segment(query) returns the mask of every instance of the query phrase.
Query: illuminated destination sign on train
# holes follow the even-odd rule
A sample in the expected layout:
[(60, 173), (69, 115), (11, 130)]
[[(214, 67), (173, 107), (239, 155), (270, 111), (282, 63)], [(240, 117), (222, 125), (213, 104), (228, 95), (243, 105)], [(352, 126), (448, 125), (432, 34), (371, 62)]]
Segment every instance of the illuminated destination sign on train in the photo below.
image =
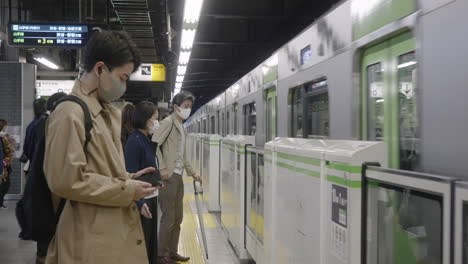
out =
[(35, 24), (15, 24), (13, 23), (9, 25), (8, 36), (10, 46), (42, 47), (81, 47), (85, 45), (89, 38), (90, 32), (88, 25), (57, 25)]

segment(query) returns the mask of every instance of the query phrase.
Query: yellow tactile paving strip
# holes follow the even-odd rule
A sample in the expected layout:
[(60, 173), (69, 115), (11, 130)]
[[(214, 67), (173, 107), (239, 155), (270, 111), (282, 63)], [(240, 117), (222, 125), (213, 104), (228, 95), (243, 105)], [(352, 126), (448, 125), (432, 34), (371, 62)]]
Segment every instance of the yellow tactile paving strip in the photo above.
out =
[[(205, 264), (205, 258), (202, 240), (197, 231), (199, 227), (198, 215), (192, 212), (190, 205), (193, 202), (195, 202), (195, 196), (192, 189), (188, 183), (192, 183), (193, 180), (190, 178), (184, 178), (184, 182), (186, 183), (185, 193), (183, 202), (184, 206), (184, 218), (182, 223), (179, 247), (179, 252), (181, 255), (190, 256), (191, 260), (187, 263), (194, 264)], [(216, 227), (217, 223), (211, 214), (203, 214), (203, 220), (206, 228), (211, 227)]]

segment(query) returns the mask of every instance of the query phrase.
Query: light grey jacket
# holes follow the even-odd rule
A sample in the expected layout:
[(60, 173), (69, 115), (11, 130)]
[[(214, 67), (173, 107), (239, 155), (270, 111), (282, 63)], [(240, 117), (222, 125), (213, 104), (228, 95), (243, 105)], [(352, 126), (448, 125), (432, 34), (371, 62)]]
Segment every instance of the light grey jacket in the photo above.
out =
[[(187, 134), (181, 123), (179, 127), (175, 122), (179, 122), (176, 117), (174, 113), (161, 122), (160, 126), (153, 136), (151, 141), (158, 143), (158, 147), (156, 153), (159, 163), (159, 170), (168, 169), (170, 173), (168, 177), (171, 177), (175, 169), (176, 165), (176, 161), (178, 157), (178, 147), (182, 142), (182, 134), (180, 133), (185, 133), (187, 138)], [(193, 169), (190, 163), (187, 159), (187, 147), (185, 143), (184, 160), (184, 168), (188, 176), (192, 176), (195, 174)], [(183, 131), (179, 131), (181, 126)]]

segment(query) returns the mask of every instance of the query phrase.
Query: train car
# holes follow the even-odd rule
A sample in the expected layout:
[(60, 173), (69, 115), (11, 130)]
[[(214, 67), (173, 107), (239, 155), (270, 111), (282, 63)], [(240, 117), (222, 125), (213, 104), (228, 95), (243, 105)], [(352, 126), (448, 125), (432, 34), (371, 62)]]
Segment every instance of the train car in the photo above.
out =
[(267, 60), (237, 82), (222, 95), (214, 100), (225, 103), (209, 109), (200, 108), (186, 124), (192, 132), (198, 125), (198, 132), (212, 133), (209, 122), (204, 129), (202, 121), (214, 117), (214, 134), (250, 135), (253, 131), (248, 127), (255, 123), (256, 146), (261, 146), (276, 136), (288, 137), (367, 140), (386, 141), (389, 145), (390, 167), (464, 177), (468, 172), (468, 168), (463, 166), (468, 150), (468, 142), (463, 139), (468, 127), (468, 118), (463, 111), (466, 107), (464, 99), (468, 92), (464, 87), (466, 80), (465, 68), (468, 55), (464, 39), (468, 30), (464, 25), (462, 10), (467, 7), (465, 1), (443, 0), (408, 1), (398, 0), (386, 1), (348, 0), (341, 3), (276, 52)]
[[(388, 168), (419, 173), (430, 173), (467, 179), (468, 169), (465, 165), (468, 154), (468, 141), (464, 139), (468, 131), (468, 117), (465, 113), (468, 107), (464, 100), (468, 95), (466, 70), (468, 66), (468, 26), (468, 17), (464, 14), (468, 7), (468, 0), (344, 0), (293, 39), (280, 48), (265, 61), (208, 104), (210, 108), (202, 107), (185, 124), (191, 132), (221, 135), (221, 137), (237, 135), (255, 136), (255, 147), (262, 148), (276, 137), (335, 140), (356, 140), (385, 142), (387, 146)], [(200, 122), (213, 119), (204, 126)], [(448, 263), (445, 255), (444, 261), (433, 263)], [(213, 157), (211, 162), (220, 162)]]

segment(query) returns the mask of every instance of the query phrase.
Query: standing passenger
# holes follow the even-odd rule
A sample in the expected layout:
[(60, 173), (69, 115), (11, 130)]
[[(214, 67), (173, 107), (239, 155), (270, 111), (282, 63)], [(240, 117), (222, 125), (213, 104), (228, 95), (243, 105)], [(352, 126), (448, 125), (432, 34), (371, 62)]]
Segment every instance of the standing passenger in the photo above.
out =
[[(84, 150), (85, 135), (84, 112), (78, 103), (68, 102), (60, 103), (47, 120), (44, 169), (48, 184), (53, 194), (67, 200), (57, 225), (55, 236), (49, 246), (46, 263), (51, 264), (111, 264), (120, 263), (125, 264), (148, 263), (139, 213), (134, 202), (153, 193), (156, 189), (151, 184), (131, 179), (155, 170), (151, 167), (131, 175), (125, 170), (123, 151), (120, 140), (121, 126), (121, 112), (109, 103), (125, 94), (127, 80), (140, 64), (140, 58), (135, 45), (125, 33), (105, 31), (94, 34), (87, 44), (84, 53), (84, 72), (76, 82), (71, 94), (81, 99), (89, 108), (93, 125), (90, 142)], [(56, 209), (58, 204), (54, 198)]]
[[(35, 147), (37, 140), (35, 136), (35, 128), (39, 121), (41, 116), (46, 113), (47, 109), (47, 101), (41, 98), (34, 100), (33, 104), (34, 118), (31, 122), (27, 127), (26, 132), (23, 148), (23, 153), (20, 161), (25, 163), (29, 161), (30, 162), (33, 157)], [(27, 172), (30, 166), (26, 166), (24, 170)]]
[[(155, 143), (152, 142), (150, 138), (158, 126), (158, 111), (157, 106), (150, 102), (141, 102), (137, 104), (134, 112), (133, 121), (134, 132), (129, 137), (125, 149), (125, 159), (127, 171), (131, 173), (136, 172), (147, 167), (157, 167)], [(157, 260), (157, 224), (156, 226), (157, 218), (151, 216), (157, 216), (158, 204), (158, 191), (145, 198), (145, 204), (141, 210), (142, 215), (141, 219), (144, 233), (149, 261), (150, 264), (155, 264)], [(145, 215), (148, 208), (149, 214)]]
[(14, 149), (10, 141), (9, 137), (6, 133), (7, 127), (7, 121), (2, 119), (0, 122), (0, 143), (1, 147), (0, 152), (1, 152), (0, 157), (0, 162), (3, 165), (0, 165), (3, 169), (0, 174), (0, 209), (7, 209), (4, 203), (4, 199), (9, 190), (11, 183), (10, 177), (12, 170), (11, 166), (14, 158), (13, 153), (14, 155)]
[(189, 117), (195, 98), (190, 92), (181, 92), (174, 97), (172, 102), (174, 109), (173, 114), (163, 120), (160, 127), (153, 137), (153, 141), (158, 143), (157, 154), (161, 171), (161, 175), (166, 186), (160, 190), (160, 206), (162, 211), (162, 215), (159, 240), (160, 244), (159, 248), (160, 264), (173, 263), (176, 261), (187, 261), (191, 258), (182, 256), (178, 254), (178, 245), (183, 214), (183, 207), (184, 185), (182, 178), (184, 170), (196, 180), (199, 180), (199, 176), (195, 174), (191, 166), (186, 157), (186, 146), (185, 142), (186, 136), (186, 132), (183, 126), (183, 121)]

